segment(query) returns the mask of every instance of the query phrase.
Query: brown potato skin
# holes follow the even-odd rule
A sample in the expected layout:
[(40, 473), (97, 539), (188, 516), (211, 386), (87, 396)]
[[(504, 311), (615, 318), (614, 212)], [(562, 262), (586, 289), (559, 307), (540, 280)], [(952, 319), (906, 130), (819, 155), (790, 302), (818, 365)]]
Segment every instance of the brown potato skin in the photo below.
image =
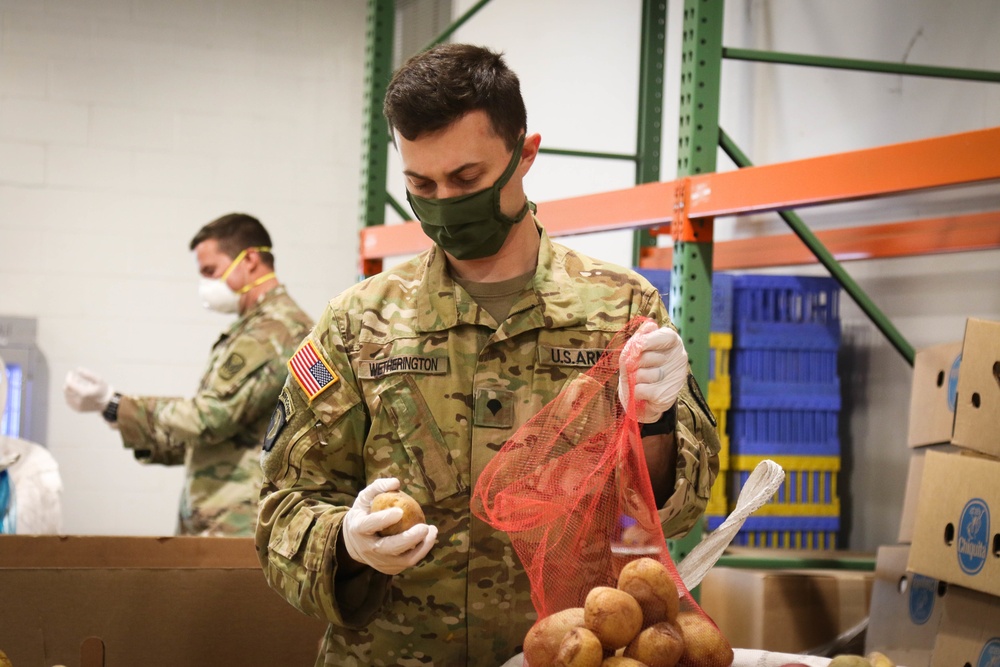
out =
[(687, 667), (731, 667), (734, 657), (734, 653), (728, 641), (709, 619), (696, 611), (681, 611), (677, 618), (677, 624), (680, 628), (684, 638), (685, 648), (678, 664)]
[(588, 594), (584, 603), (585, 617), (585, 626), (597, 636), (605, 648), (618, 649), (628, 644), (641, 630), (643, 618), (639, 603), (628, 593), (611, 587), (599, 586), (593, 588)]
[(675, 667), (684, 653), (685, 642), (680, 628), (672, 623), (664, 622), (653, 625), (641, 631), (625, 649), (624, 656), (639, 660), (651, 667)]
[(590, 631), (582, 627), (570, 629), (561, 642), (555, 663), (555, 667), (600, 667), (604, 657), (604, 650), (599, 639)]
[(525, 638), (523, 649), (525, 660), (529, 667), (550, 667), (554, 665), (562, 642), (567, 633), (575, 628), (584, 626), (584, 610), (581, 606), (554, 613), (536, 622), (528, 632)]
[(399, 507), (404, 511), (401, 520), (382, 530), (378, 534), (383, 537), (399, 534), (418, 524), (426, 522), (425, 516), (418, 502), (402, 491), (392, 491), (379, 494), (372, 500), (371, 513), (395, 507)]
[(614, 656), (605, 659), (600, 667), (650, 667), (642, 662), (631, 658), (619, 656)]
[(617, 588), (630, 594), (638, 601), (643, 613), (643, 627), (646, 628), (661, 622), (675, 622), (680, 608), (680, 601), (677, 587), (666, 566), (652, 558), (644, 557), (629, 562), (621, 570), (617, 584)]

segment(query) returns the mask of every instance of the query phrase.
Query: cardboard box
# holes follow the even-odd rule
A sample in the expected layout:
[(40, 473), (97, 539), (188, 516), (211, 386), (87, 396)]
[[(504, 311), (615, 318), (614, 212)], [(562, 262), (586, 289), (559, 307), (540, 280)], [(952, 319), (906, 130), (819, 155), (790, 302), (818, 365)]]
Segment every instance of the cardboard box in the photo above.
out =
[(962, 342), (953, 342), (933, 346), (916, 351), (914, 361), (907, 444), (912, 448), (935, 444), (951, 442), (955, 417), (959, 367), (962, 357)]
[(1000, 599), (958, 587), (950, 587), (944, 612), (934, 649), (931, 667), (994, 667), (1000, 663)]
[(734, 647), (790, 653), (803, 653), (830, 641), (868, 616), (873, 577), (871, 572), (847, 570), (762, 570), (722, 567), (712, 568), (701, 584), (701, 605)]
[(1000, 460), (967, 452), (949, 453), (930, 451), (926, 456), (908, 569), (941, 580), (992, 595), (1000, 595), (1000, 464)]
[(928, 451), (958, 452), (960, 448), (949, 445), (930, 445), (914, 449), (911, 453), (909, 464), (898, 538), (898, 543), (907, 544), (912, 542), (914, 526), (915, 524), (924, 466), (924, 457)]
[(928, 667), (931, 662), (935, 642), (949, 591), (954, 589), (937, 580), (907, 571), (906, 567), (910, 548), (907, 544), (879, 547), (872, 593), (870, 620), (866, 634), (865, 653), (876, 651), (884, 653), (898, 665), (909, 667)]
[(952, 443), (1000, 458), (1000, 323), (971, 318), (967, 322), (962, 351), (961, 372), (957, 385), (958, 397)]
[(0, 647), (16, 667), (63, 665), (70, 667), (218, 667), (222, 665), (312, 667), (327, 625), (301, 614), (268, 587), (255, 555), (252, 538), (37, 536), (0, 535)]

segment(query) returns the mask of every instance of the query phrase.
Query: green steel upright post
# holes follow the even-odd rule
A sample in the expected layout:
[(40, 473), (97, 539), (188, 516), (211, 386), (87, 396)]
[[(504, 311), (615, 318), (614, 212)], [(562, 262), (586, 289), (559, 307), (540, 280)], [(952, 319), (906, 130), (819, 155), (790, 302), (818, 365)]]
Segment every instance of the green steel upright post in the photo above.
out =
[[(636, 155), (636, 185), (660, 181), (660, 171), (663, 112), (664, 65), (666, 40), (667, 0), (643, 0), (641, 27), (638, 113)], [(647, 230), (636, 230), (633, 237), (633, 266), (639, 266), (642, 248), (656, 245), (655, 239)]]
[(363, 119), (363, 137), (360, 214), (359, 226), (364, 227), (384, 224), (387, 199), (387, 181), (389, 138), (382, 114), (382, 104), (386, 88), (391, 77), (395, 18), (395, 0), (368, 0), (366, 42), (365, 76), (364, 80), (365, 92)]
[[(685, 176), (715, 172), (719, 130), (718, 122), (722, 55), (723, 0), (684, 0), (677, 178), (682, 182)], [(713, 239), (712, 220), (686, 221), (687, 194), (682, 187), (675, 197), (674, 227), (680, 234), (675, 234), (670, 297), (671, 317), (679, 330), (688, 352), (694, 376), (701, 387), (707, 391), (708, 381)], [(684, 539), (671, 543), (671, 554), (675, 561), (680, 561), (701, 538), (701, 530), (696, 530)]]

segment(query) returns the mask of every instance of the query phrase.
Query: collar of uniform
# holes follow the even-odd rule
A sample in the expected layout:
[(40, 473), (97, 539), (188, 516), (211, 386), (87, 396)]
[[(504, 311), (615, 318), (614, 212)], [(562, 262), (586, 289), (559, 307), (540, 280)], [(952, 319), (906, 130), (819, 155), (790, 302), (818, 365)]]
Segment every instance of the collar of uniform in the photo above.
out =
[(266, 306), (279, 298), (286, 293), (285, 287), (279, 284), (259, 297), (257, 301), (244, 315), (240, 316), (220, 338), (220, 342), (225, 339), (234, 335), (246, 326), (248, 322), (254, 319), (266, 310)]
[[(507, 324), (513, 325), (502, 327), (508, 336), (526, 330), (543, 326), (559, 328), (586, 321), (586, 314), (579, 296), (570, 286), (574, 283), (569, 278), (564, 262), (565, 254), (559, 253), (538, 221), (532, 215), (532, 219), (541, 236), (536, 271), (530, 285), (531, 291), (520, 298), (513, 304)], [(447, 269), (445, 254), (435, 245), (427, 254), (421, 281), (422, 287), (418, 299), (417, 328), (422, 332), (444, 330), (460, 324), (487, 324), (476, 317), (485, 313), (471, 302), (471, 298), (451, 277)], [(518, 322), (515, 329), (513, 320)]]

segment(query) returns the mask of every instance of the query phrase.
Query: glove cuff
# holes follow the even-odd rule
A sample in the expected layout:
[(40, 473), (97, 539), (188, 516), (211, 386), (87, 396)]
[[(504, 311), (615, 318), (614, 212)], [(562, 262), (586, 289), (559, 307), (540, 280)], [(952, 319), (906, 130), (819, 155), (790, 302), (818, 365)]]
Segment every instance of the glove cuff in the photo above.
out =
[(676, 427), (677, 411), (676, 402), (671, 408), (663, 412), (658, 420), (654, 422), (640, 424), (640, 434), (643, 438), (648, 436), (673, 434)]

